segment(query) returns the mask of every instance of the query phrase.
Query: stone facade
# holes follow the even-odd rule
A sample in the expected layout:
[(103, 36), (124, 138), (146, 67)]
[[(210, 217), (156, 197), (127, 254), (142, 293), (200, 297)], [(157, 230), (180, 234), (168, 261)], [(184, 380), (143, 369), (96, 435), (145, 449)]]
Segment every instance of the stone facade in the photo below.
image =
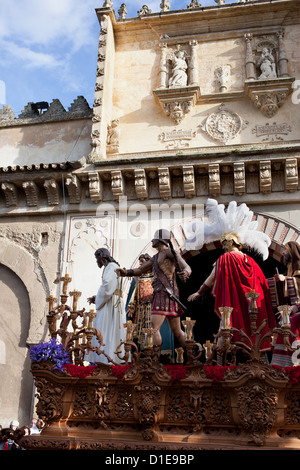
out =
[(25, 425), (31, 413), (32, 383), (28, 372), (28, 346), (47, 338), (46, 300), (51, 291), (57, 296), (57, 280), (67, 269), (73, 280), (73, 287), (82, 291), (81, 304), (86, 308), (86, 298), (95, 293), (101, 278), (92, 252), (100, 245), (108, 247), (122, 266), (134, 266), (139, 254), (146, 250), (151, 253), (150, 240), (159, 224), (171, 230), (186, 259), (199, 253), (184, 253), (185, 230), (189, 221), (202, 212), (207, 196), (226, 204), (231, 200), (247, 203), (258, 219), (260, 228), (271, 236), (270, 256), (280, 261), (284, 243), (300, 236), (299, 126), (300, 122), (299, 91), (300, 59), (299, 4), (297, 0), (224, 3), (203, 9), (196, 1), (181, 11), (172, 11), (172, 2), (162, 2), (162, 12), (151, 12), (143, 7), (136, 18), (127, 18), (124, 6), (116, 14), (110, 1), (96, 11), (100, 26), (99, 45), (95, 83), (95, 99), (91, 110), (83, 97), (78, 97), (66, 111), (57, 99), (50, 104), (28, 103), (18, 118), (7, 105), (0, 112), (0, 234), (1, 238), (0, 281), (4, 294), (1, 310), (0, 361), (1, 376), (11, 384), (10, 389), (2, 386), (0, 396), (3, 411), (0, 420), (3, 426), (17, 416)]

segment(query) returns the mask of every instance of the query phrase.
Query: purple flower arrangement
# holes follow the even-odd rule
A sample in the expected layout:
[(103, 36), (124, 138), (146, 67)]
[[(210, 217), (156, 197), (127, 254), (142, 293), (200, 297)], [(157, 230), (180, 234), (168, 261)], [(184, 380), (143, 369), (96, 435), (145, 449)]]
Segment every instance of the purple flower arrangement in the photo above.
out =
[(30, 348), (30, 357), (31, 361), (35, 362), (48, 361), (56, 365), (52, 369), (57, 369), (62, 372), (66, 364), (70, 364), (70, 359), (68, 353), (62, 344), (57, 342), (56, 338), (52, 338), (49, 342), (41, 343)]

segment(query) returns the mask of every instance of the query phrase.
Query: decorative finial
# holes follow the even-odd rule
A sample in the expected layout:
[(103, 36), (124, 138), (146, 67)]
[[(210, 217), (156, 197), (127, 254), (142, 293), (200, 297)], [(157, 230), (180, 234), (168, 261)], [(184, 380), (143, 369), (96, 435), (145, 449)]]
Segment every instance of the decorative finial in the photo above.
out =
[(193, 9), (201, 7), (201, 4), (198, 3), (198, 0), (192, 0), (190, 4), (188, 5), (187, 6), (188, 9)]
[(118, 11), (119, 17), (119, 18), (123, 20), (124, 19), (126, 18), (127, 13), (126, 4), (124, 3), (122, 3)]
[(113, 8), (113, 2), (110, 0), (106, 0), (103, 5), (103, 8)]
[(162, 12), (169, 11), (170, 9), (170, 1), (168, 0), (162, 0), (160, 6)]
[(138, 11), (138, 15), (139, 17), (151, 14), (152, 12), (152, 11), (147, 5), (143, 5), (141, 9), (141, 10)]

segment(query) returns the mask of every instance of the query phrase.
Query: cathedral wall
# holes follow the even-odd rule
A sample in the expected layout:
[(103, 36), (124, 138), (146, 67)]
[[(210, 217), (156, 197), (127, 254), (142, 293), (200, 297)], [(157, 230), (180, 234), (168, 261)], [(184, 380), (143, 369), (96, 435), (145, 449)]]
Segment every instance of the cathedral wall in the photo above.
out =
[(33, 394), (33, 381), (30, 372), (29, 346), (38, 343), (43, 340), (48, 339), (46, 299), (51, 291), (55, 293), (56, 285), (52, 282), (56, 280), (61, 248), (61, 234), (63, 230), (63, 221), (51, 217), (43, 218), (35, 218), (26, 217), (16, 220), (12, 218), (2, 221), (0, 228), (0, 287), (1, 295), (0, 318), (0, 372), (1, 376), (0, 393), (0, 421), (2, 426), (9, 426), (11, 420), (17, 419), (23, 425), (29, 425), (31, 419)]
[(90, 120), (72, 120), (74, 121), (45, 122), (33, 125), (27, 124), (10, 127), (4, 127), (0, 129), (1, 146), (0, 149), (0, 167), (47, 164), (52, 163), (61, 163), (67, 161), (76, 161), (84, 156), (87, 156), (90, 151), (90, 142), (91, 124)]
[(54, 283), (60, 270), (62, 242), (64, 235), (64, 219), (61, 217), (49, 216), (45, 217), (41, 216), (26, 216), (15, 219), (13, 218), (8, 218), (0, 224), (1, 253), (1, 266), (6, 268), (20, 278), (24, 285), (26, 290), (30, 305), (29, 328), (25, 338), (26, 344), (33, 344), (37, 343), (43, 339), (47, 333), (46, 318), (46, 299), (51, 291), (56, 294), (56, 286)]
[[(284, 29), (283, 45), (288, 62), (288, 75), (293, 78), (290, 84), (289, 92), (283, 105), (273, 115), (267, 115), (255, 104), (246, 90), (247, 75), (246, 68), (246, 42), (245, 35), (248, 30), (244, 29), (211, 34), (199, 35), (195, 34), (184, 39), (179, 34), (171, 39), (157, 39), (155, 33), (148, 33), (147, 41), (142, 40), (136, 45), (136, 36), (128, 34), (126, 39), (116, 41), (113, 106), (112, 117), (119, 120), (119, 155), (134, 153), (134, 154), (172, 149), (178, 146), (178, 150), (205, 148), (213, 149), (221, 145), (230, 146), (247, 146), (261, 148), (299, 140), (298, 131), (300, 120), (300, 107), (292, 88), (294, 79), (300, 76), (300, 61), (295, 46), (300, 40), (299, 28), (294, 25), (287, 25)], [(193, 105), (180, 121), (175, 121), (166, 109), (167, 98), (161, 98), (161, 80), (162, 70), (166, 71), (166, 83), (171, 74), (170, 67), (170, 57), (177, 48), (184, 49), (191, 65), (191, 41), (196, 42), (194, 60), (197, 71), (197, 83), (200, 88), (200, 93)], [(254, 38), (250, 40), (254, 50), (254, 60), (258, 60), (261, 49), (257, 44), (263, 39), (273, 42), (277, 41), (276, 32), (267, 28), (249, 29)], [(226, 112), (231, 126), (237, 126), (235, 131), (225, 137), (215, 130), (216, 126), (227, 125), (225, 120), (220, 120), (222, 110)], [(256, 82), (260, 72), (256, 66), (255, 71)], [(166, 84), (165, 88), (170, 96), (170, 89)], [(177, 99), (184, 90), (179, 89)], [(216, 73), (222, 69), (222, 77)], [(212, 133), (208, 126), (214, 128)], [(143, 139), (137, 138), (141, 134)]]

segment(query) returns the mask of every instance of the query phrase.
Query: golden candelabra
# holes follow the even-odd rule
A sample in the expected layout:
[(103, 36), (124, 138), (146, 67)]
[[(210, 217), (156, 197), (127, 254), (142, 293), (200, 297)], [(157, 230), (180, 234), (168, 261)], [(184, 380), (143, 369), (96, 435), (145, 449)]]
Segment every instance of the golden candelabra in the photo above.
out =
[(190, 316), (185, 318), (187, 319), (182, 321), (182, 325), (184, 326), (186, 333), (186, 341), (192, 341), (193, 339), (193, 328), (196, 322), (195, 320), (191, 320)]
[(209, 360), (211, 358), (213, 350), (213, 344), (209, 341), (211, 340), (207, 340), (203, 345), (205, 352), (205, 356), (206, 360)]
[(289, 305), (280, 305), (282, 306), (278, 306), (278, 310), (281, 316), (281, 328), (285, 350), (288, 351), (293, 351), (297, 349), (292, 348), (291, 344), (290, 343), (290, 338), (291, 336), (295, 338), (298, 336), (291, 333), (290, 315), (293, 309), (293, 307)]
[(233, 308), (225, 306), (223, 307), (219, 307), (219, 310), (221, 317), (219, 333), (217, 336), (217, 345), (216, 349), (217, 357), (217, 365), (225, 365), (228, 361), (228, 356), (230, 353), (232, 357), (235, 357), (233, 353), (235, 352), (235, 348), (231, 341), (232, 332), (231, 321), (231, 315)]
[[(251, 339), (243, 330), (238, 330), (231, 326), (231, 316), (233, 308), (225, 306), (219, 308), (221, 318), (219, 331), (214, 336), (213, 344), (207, 341), (202, 346), (194, 341), (193, 331), (196, 321), (187, 316), (182, 322), (186, 335), (185, 348), (176, 348), (176, 362), (180, 364), (184, 363), (184, 355), (186, 351), (186, 361), (189, 366), (198, 363), (204, 351), (206, 364), (215, 363), (219, 365), (235, 364), (237, 350), (241, 349), (253, 358), (258, 359), (262, 353), (261, 345), (267, 340), (279, 334), (283, 335), (285, 350), (292, 351), (298, 349), (292, 347), (289, 339), (297, 336), (291, 332), (290, 317), (292, 307), (288, 305), (282, 305), (278, 307), (281, 318), (281, 326), (270, 330), (266, 334), (262, 334), (268, 320), (263, 321), (261, 325), (257, 327), (257, 317), (258, 313), (257, 302), (259, 294), (252, 290), (245, 295), (249, 303), (248, 311), (250, 316), (252, 335)], [(52, 338), (60, 338), (63, 345), (70, 354), (70, 360), (78, 365), (83, 365), (87, 353), (94, 352), (100, 356), (104, 355), (111, 364), (117, 363), (106, 354), (102, 347), (105, 346), (102, 333), (92, 325), (97, 314), (92, 308), (90, 311), (78, 310), (78, 301), (82, 294), (77, 290), (72, 290), (68, 295), (68, 286), (72, 280), (67, 273), (59, 279), (63, 283), (60, 298), (60, 303), (56, 306), (57, 300), (51, 293), (47, 298), (48, 306), (48, 313), (47, 317), (49, 332)], [(123, 325), (126, 332), (126, 338), (121, 340), (114, 354), (126, 364), (135, 362), (141, 357), (154, 358), (157, 353), (157, 348), (153, 342), (153, 336), (157, 330), (153, 328), (143, 328), (145, 342), (143, 350), (139, 351), (137, 346), (133, 339), (133, 333), (137, 325), (129, 321)], [(241, 342), (232, 342), (233, 333), (239, 333)], [(69, 296), (73, 299), (72, 308), (67, 305)]]
[(183, 364), (184, 362), (184, 351), (183, 347), (180, 347), (175, 349), (176, 355), (176, 362), (179, 364)]
[[(51, 293), (46, 300), (49, 305), (47, 319), (50, 336), (53, 338), (60, 338), (62, 344), (69, 353), (70, 360), (77, 365), (83, 365), (85, 359), (85, 355), (92, 351), (96, 352), (99, 356), (103, 354), (107, 357), (108, 361), (114, 363), (114, 361), (105, 354), (101, 347), (104, 346), (102, 333), (97, 329), (93, 327), (93, 321), (97, 314), (94, 310), (86, 311), (83, 309), (78, 311), (78, 301), (82, 293), (77, 290), (73, 290), (68, 295), (68, 285), (72, 282), (72, 278), (67, 273), (59, 279), (62, 283), (62, 292), (60, 296), (60, 303), (55, 306), (57, 300)], [(72, 307), (68, 306), (67, 303), (69, 296), (73, 299)], [(96, 347), (93, 343), (93, 338), (96, 338)], [(81, 318), (81, 324), (78, 323)]]
[(257, 301), (258, 299), (260, 294), (255, 292), (253, 288), (250, 292), (245, 294), (246, 297), (249, 302), (249, 305), (248, 310), (250, 319), (252, 334), (255, 335), (257, 327), (257, 318), (258, 312)]
[[(186, 339), (185, 344), (187, 359), (187, 364), (195, 364), (199, 359), (202, 356), (203, 350), (202, 346), (194, 341), (193, 329), (196, 323), (196, 321), (191, 319), (190, 317), (186, 317), (186, 319), (181, 322), (184, 327), (186, 335)], [(198, 352), (197, 350), (198, 347)]]
[[(132, 362), (135, 362), (138, 357), (140, 356), (138, 352), (138, 348), (134, 341), (133, 340), (133, 333), (136, 328), (137, 325), (133, 323), (130, 319), (129, 321), (123, 324), (123, 326), (126, 330), (126, 340), (124, 341), (121, 340), (119, 344), (115, 353), (118, 357), (119, 359), (123, 360), (125, 364), (128, 364), (130, 358)], [(124, 349), (124, 354), (121, 348), (123, 345)]]

